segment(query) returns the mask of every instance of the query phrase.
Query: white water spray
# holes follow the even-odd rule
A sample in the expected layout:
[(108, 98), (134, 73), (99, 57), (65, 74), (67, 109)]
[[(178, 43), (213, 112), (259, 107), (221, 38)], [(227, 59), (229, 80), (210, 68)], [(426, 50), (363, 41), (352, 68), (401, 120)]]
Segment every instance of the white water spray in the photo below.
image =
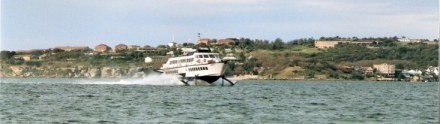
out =
[(123, 79), (122, 79), (118, 81), (87, 81), (80, 83), (83, 84), (106, 84), (125, 85), (184, 85), (181, 81), (180, 83), (179, 77), (175, 76), (160, 74), (161, 75), (156, 75), (152, 74), (154, 75), (149, 75), (145, 77), (141, 78)]

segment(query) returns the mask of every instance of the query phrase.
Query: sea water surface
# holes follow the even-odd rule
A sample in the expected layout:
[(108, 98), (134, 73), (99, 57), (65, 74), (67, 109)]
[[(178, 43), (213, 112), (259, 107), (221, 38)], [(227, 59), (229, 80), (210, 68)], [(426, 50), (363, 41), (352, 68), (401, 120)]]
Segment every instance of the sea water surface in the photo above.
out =
[(183, 86), (169, 79), (163, 79), (163, 77), (158, 77), (154, 80), (148, 79), (114, 80), (28, 78), (2, 78), (0, 85), (0, 123), (141, 123), (160, 122), (171, 123), (190, 122), (203, 123), (207, 122), (216, 123), (438, 123), (438, 110), (437, 83), (377, 82), (350, 81), (240, 81), (234, 86)]

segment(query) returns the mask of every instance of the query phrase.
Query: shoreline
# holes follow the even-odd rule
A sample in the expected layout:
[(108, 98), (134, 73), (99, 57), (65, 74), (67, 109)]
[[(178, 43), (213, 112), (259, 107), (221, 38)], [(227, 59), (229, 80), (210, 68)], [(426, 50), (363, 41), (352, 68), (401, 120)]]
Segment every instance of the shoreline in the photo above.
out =
[[(424, 83), (424, 81), (408, 81), (400, 80), (402, 81), (394, 80), (385, 80), (381, 81), (375, 80), (353, 80), (335, 79), (328, 79), (324, 80), (320, 79), (306, 79), (302, 80), (296, 79), (239, 79), (229, 78), (230, 80), (237, 81), (347, 81), (366, 82), (399, 82), (418, 83)], [(71, 78), (73, 77), (0, 77), (0, 81), (2, 79), (45, 79), (43, 78), (50, 79), (70, 79), (89, 80), (115, 80), (134, 79), (138, 79), (147, 78), (145, 77), (113, 77), (95, 78), (77, 77)], [(436, 81), (432, 81), (430, 82), (434, 82)]]

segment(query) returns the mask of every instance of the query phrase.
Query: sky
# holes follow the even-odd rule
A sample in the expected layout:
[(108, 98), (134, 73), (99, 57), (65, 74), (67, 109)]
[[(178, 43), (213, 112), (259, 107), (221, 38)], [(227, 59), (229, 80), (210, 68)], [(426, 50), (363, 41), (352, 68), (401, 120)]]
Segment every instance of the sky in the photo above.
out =
[(359, 37), (379, 37), (404, 36), (411, 38), (435, 39), (439, 37), (439, 5), (438, 0), (1, 0), (1, 50), (20, 50), (50, 48), (58, 46), (88, 46), (92, 48), (97, 45), (102, 43), (112, 46), (122, 43), (129, 45), (148, 45), (155, 46), (173, 41), (180, 43), (197, 41), (197, 33), (201, 33), (201, 37), (218, 39), (225, 38), (244, 38), (273, 40), (280, 37), (285, 41), (301, 38), (318, 38), (322, 36)]

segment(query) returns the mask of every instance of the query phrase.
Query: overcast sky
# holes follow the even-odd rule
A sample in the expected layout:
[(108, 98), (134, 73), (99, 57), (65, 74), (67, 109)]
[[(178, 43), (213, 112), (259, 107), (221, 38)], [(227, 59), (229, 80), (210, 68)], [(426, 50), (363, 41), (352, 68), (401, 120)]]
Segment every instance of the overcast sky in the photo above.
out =
[(311, 37), (318, 38), (322, 36), (363, 37), (404, 36), (411, 38), (433, 39), (438, 37), (439, 5), (438, 0), (1, 0), (1, 50), (15, 50), (47, 48), (58, 46), (93, 46), (103, 43), (113, 46), (122, 43), (129, 45), (149, 45), (156, 46), (160, 44), (166, 44), (171, 41), (173, 36), (178, 43), (193, 42), (197, 39), (197, 33), (201, 33), (202, 37), (213, 38), (243, 37), (255, 39), (264, 39), (273, 40), (278, 37), (286, 41), (294, 39)]

